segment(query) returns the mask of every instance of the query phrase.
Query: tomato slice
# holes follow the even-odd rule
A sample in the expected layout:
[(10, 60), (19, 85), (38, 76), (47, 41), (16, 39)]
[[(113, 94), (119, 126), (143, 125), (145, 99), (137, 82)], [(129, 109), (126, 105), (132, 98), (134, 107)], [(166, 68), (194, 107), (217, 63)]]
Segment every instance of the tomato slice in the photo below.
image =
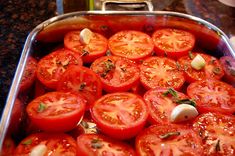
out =
[(187, 89), (187, 93), (189, 97), (194, 99), (195, 100), (197, 104), (197, 108), (198, 108), (200, 112), (209, 112), (209, 111), (222, 113), (229, 114), (235, 113), (235, 89), (231, 86), (223, 82), (216, 80), (210, 79), (206, 79), (208, 80), (197, 81), (193, 83), (190, 84)]
[[(191, 100), (184, 94), (171, 89), (157, 87), (148, 91), (144, 94), (144, 100), (146, 103), (148, 107), (149, 111), (149, 121), (153, 124), (167, 124), (171, 123), (170, 120), (171, 113), (174, 108), (179, 104), (180, 104), (184, 101), (182, 100)], [(174, 93), (170, 93), (169, 91), (170, 90)]]
[(69, 66), (74, 65), (82, 66), (82, 61), (79, 55), (69, 50), (65, 49), (61, 48), (63, 49), (59, 49), (47, 55), (40, 60), (38, 64), (37, 73), (37, 77), (40, 81), (43, 84), (47, 87), (52, 89), (56, 89), (59, 80), (61, 76), (66, 70)]
[(132, 147), (122, 142), (116, 141), (102, 135), (94, 134), (82, 134), (84, 135), (80, 135), (77, 139), (78, 149), (78, 155), (85, 156), (106, 156), (110, 155), (114, 156), (135, 156), (135, 152)]
[[(72, 156), (76, 156), (77, 154), (77, 144), (75, 140), (70, 136), (66, 134), (60, 133), (35, 133), (36, 134), (31, 134), (31, 135), (22, 140), (16, 148), (15, 153), (15, 155), (28, 155), (39, 146), (44, 146), (45, 151), (43, 149), (44, 155), (55, 155)], [(42, 155), (41, 153), (38, 155)]]
[(82, 98), (74, 94), (69, 93), (57, 92), (49, 92), (35, 99), (27, 105), (27, 106), (26, 110), (29, 117), (34, 124), (39, 128), (45, 131), (67, 131), (72, 129), (75, 127), (82, 117), (85, 111), (85, 100)]
[(226, 82), (232, 84), (234, 87), (235, 85), (235, 59), (229, 56), (224, 56), (220, 58), (220, 62), (223, 69), (225, 73), (224, 78)]
[(80, 41), (80, 31), (71, 31), (67, 33), (64, 38), (64, 43), (65, 47), (79, 54), (82, 58), (85, 63), (90, 63), (94, 61), (96, 59), (104, 55), (105, 55), (106, 52), (108, 48), (108, 41), (105, 37), (98, 33), (93, 32), (93, 34), (90, 40), (89, 44), (82, 44)]
[(200, 138), (194, 131), (189, 128), (183, 127), (184, 126), (170, 125), (153, 125), (143, 131), (137, 136), (136, 141), (136, 151), (138, 155), (155, 156), (164, 156), (183, 155), (198, 156), (202, 155), (202, 146)]
[[(220, 79), (223, 77), (224, 73), (224, 72), (220, 63), (218, 59), (214, 57), (203, 53), (199, 53), (195, 52), (196, 53), (190, 53), (188, 54), (190, 55), (181, 57), (178, 61), (180, 65), (182, 70), (184, 71), (186, 79), (186, 81), (190, 83), (199, 80), (210, 78)], [(199, 70), (193, 69), (191, 65), (192, 60), (198, 55), (198, 54), (202, 56), (204, 59), (206, 63), (206, 64), (203, 69)]]
[(148, 116), (148, 110), (146, 105), (141, 97), (131, 93), (123, 92), (119, 92), (121, 93), (117, 93), (107, 94), (102, 97), (96, 101), (91, 109), (91, 115), (94, 121), (101, 130), (101, 131), (110, 136), (117, 139), (128, 139), (134, 137), (144, 126)]
[(101, 80), (103, 87), (104, 90), (108, 92), (127, 91), (134, 85), (138, 83), (139, 77), (139, 69), (137, 65), (132, 61), (128, 59), (116, 56), (105, 56), (98, 59), (93, 62), (90, 68), (96, 73), (98, 74)]
[(29, 89), (33, 84), (36, 78), (37, 62), (37, 60), (32, 57), (29, 57), (26, 63), (26, 66), (21, 80), (19, 88), (19, 92), (23, 92)]
[(67, 91), (82, 95), (85, 98), (87, 102), (87, 110), (94, 102), (94, 101), (100, 97), (101, 97), (102, 93), (102, 84), (97, 74), (88, 68), (80, 66), (71, 66), (62, 76), (58, 85), (58, 86), (57, 90), (67, 92)]
[(193, 128), (200, 136), (203, 143), (204, 153), (204, 155), (209, 156), (213, 155), (214, 156), (218, 156), (216, 155), (223, 156), (231, 156), (235, 155), (235, 117), (233, 116), (228, 116), (216, 113), (205, 113), (207, 114), (202, 114), (194, 121)]
[(155, 46), (154, 48), (157, 55), (161, 55), (162, 56), (167, 55), (167, 57), (173, 58), (177, 58), (183, 56), (183, 55), (187, 55), (188, 51), (192, 50), (195, 44), (195, 38), (193, 34), (187, 31), (178, 29), (168, 28), (162, 28), (164, 29), (159, 29), (154, 32), (152, 36), (153, 41)]
[(157, 57), (153, 56), (148, 58), (143, 61), (142, 65), (140, 65), (140, 80), (143, 85), (146, 89), (151, 89), (157, 87), (164, 87), (169, 88), (167, 87), (172, 87), (177, 90), (179, 90), (183, 84), (184, 84), (185, 80), (183, 72), (179, 70), (177, 66), (176, 61), (173, 60), (165, 57)]
[(129, 59), (137, 61), (151, 55), (154, 46), (152, 40), (150, 36), (142, 32), (130, 30), (126, 30), (124, 31), (120, 31), (112, 36), (109, 40), (108, 46), (112, 54), (118, 56), (125, 57)]

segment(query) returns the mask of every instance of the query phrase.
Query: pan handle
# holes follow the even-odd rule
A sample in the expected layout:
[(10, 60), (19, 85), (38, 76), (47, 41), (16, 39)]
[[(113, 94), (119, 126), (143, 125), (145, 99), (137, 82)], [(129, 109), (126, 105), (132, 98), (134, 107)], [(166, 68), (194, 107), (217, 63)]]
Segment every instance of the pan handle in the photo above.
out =
[(133, 4), (143, 4), (147, 6), (148, 10), (148, 11), (152, 11), (154, 10), (153, 5), (151, 1), (152, 0), (101, 0), (102, 6), (102, 11), (106, 11), (106, 5), (109, 3), (120, 4), (118, 5), (122, 4), (124, 5)]

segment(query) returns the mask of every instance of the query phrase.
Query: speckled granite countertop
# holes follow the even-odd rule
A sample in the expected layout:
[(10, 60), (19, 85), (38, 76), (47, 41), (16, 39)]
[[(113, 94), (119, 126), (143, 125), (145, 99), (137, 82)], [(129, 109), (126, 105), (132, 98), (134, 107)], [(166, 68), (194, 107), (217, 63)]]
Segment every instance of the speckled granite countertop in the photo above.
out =
[[(0, 98), (0, 115), (4, 106), (11, 83), (23, 48), (23, 46), (27, 36), (32, 29), (40, 23), (47, 19), (56, 15), (56, 0), (28, 0), (23, 2), (16, 0), (0, 0), (0, 87), (1, 91)], [(235, 35), (235, 8), (228, 7), (215, 0), (171, 0), (168, 6), (165, 6), (164, 10), (173, 11), (191, 14), (202, 18), (216, 25), (222, 29), (228, 36)], [(155, 10), (158, 10), (156, 6)]]

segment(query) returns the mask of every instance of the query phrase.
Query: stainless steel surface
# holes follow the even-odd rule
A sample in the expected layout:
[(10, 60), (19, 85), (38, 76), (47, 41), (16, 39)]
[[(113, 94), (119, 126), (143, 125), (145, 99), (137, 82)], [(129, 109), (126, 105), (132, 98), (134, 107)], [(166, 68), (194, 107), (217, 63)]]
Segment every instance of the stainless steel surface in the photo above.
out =
[[(215, 48), (215, 50), (219, 52), (219, 55), (232, 55), (235, 59), (235, 53), (230, 45), (228, 37), (220, 29), (208, 22), (199, 18), (189, 15), (175, 12), (157, 11), (150, 12), (148, 11), (137, 12), (137, 11), (132, 12), (122, 11), (123, 12), (115, 11), (105, 11), (107, 12), (99, 11), (86, 11), (81, 12), (75, 12), (62, 15), (54, 17), (42, 23), (32, 30), (27, 39), (25, 43), (15, 76), (11, 87), (8, 96), (5, 109), (3, 113), (0, 125), (0, 151), (1, 151), (3, 142), (6, 135), (9, 126), (15, 99), (18, 95), (18, 91), (19, 85), (25, 66), (27, 58), (33, 53), (33, 44), (36, 40), (40, 41), (49, 42), (54, 42), (63, 39), (63, 34), (70, 30), (77, 29), (81, 29), (84, 27), (86, 27), (109, 34), (110, 30), (112, 33), (121, 29), (133, 29), (144, 30), (150, 32), (154, 30), (154, 28), (163, 26), (174, 27), (185, 29), (189, 29), (198, 33), (199, 33), (198, 37), (204, 38), (203, 34), (204, 35), (214, 39), (218, 39), (218, 43), (206, 48)], [(206, 42), (204, 46), (210, 46), (212, 45)], [(53, 39), (53, 34), (57, 33), (57, 34)], [(58, 35), (58, 31), (62, 33)]]

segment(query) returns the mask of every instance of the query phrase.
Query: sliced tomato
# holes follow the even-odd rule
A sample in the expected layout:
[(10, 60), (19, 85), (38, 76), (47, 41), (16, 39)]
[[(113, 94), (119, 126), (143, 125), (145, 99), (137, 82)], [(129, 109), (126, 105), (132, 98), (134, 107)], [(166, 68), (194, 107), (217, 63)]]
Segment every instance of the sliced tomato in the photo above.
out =
[(218, 112), (222, 113), (229, 114), (235, 113), (235, 90), (232, 86), (220, 81), (212, 79), (206, 79), (208, 80), (197, 81), (193, 83), (190, 84), (187, 89), (187, 93), (189, 97), (194, 99), (195, 100), (197, 104), (197, 108), (198, 108), (200, 112), (210, 112), (210, 111), (214, 112)]
[(33, 84), (36, 78), (37, 62), (37, 60), (32, 57), (29, 57), (26, 63), (25, 70), (24, 70), (22, 78), (20, 84), (19, 88), (19, 92), (23, 92), (29, 89)]
[[(218, 59), (212, 56), (203, 53), (199, 53), (195, 52), (193, 53), (189, 53), (189, 55), (181, 57), (178, 61), (180, 65), (182, 70), (184, 71), (186, 79), (186, 81), (190, 83), (195, 81), (204, 79), (209, 78), (221, 79), (223, 77), (224, 73), (224, 72), (220, 63)], [(192, 60), (198, 55), (202, 56), (206, 63), (204, 67), (200, 70), (195, 70), (197, 69), (192, 68), (191, 64)]]
[(186, 100), (190, 101), (190, 99), (184, 94), (171, 89), (172, 88), (166, 89), (168, 88), (157, 88), (159, 87), (147, 91), (144, 95), (144, 100), (146, 103), (149, 109), (149, 121), (153, 124), (167, 124), (171, 123), (170, 120), (171, 113), (172, 111), (178, 104), (182, 104), (184, 100)]
[(134, 137), (137, 133), (141, 131), (144, 126), (148, 116), (148, 110), (146, 105), (141, 97), (131, 93), (124, 92), (117, 93), (107, 94), (102, 97), (96, 101), (91, 109), (91, 114), (94, 121), (101, 130), (101, 131), (110, 136), (117, 139), (128, 139)]
[(204, 155), (209, 156), (234, 156), (235, 154), (235, 117), (233, 116), (229, 116), (216, 113), (205, 113), (207, 114), (202, 114), (194, 121), (193, 128), (200, 136), (203, 143), (204, 153)]
[(37, 77), (40, 81), (43, 84), (47, 87), (52, 89), (56, 89), (58, 82), (61, 76), (66, 70), (69, 66), (74, 65), (82, 66), (82, 61), (79, 55), (69, 50), (65, 49), (61, 48), (63, 49), (59, 49), (47, 55), (40, 60), (38, 64), (37, 73)]
[(12, 138), (8, 136), (4, 139), (4, 140), (0, 154), (2, 156), (10, 156), (14, 154), (15, 146), (15, 144)]
[(150, 36), (142, 32), (138, 31), (128, 30), (124, 30), (126, 31), (120, 31), (112, 36), (109, 40), (108, 46), (112, 54), (118, 56), (125, 57), (129, 59), (137, 61), (151, 55), (154, 46), (152, 40)]
[(176, 61), (173, 60), (165, 57), (157, 57), (153, 56), (148, 58), (143, 61), (142, 65), (140, 65), (140, 80), (143, 85), (146, 89), (151, 89), (157, 87), (172, 87), (177, 90), (179, 90), (183, 84), (184, 84), (185, 80), (183, 72), (178, 69)]
[(39, 128), (45, 131), (67, 131), (73, 129), (81, 119), (84, 114), (85, 110), (85, 100), (77, 95), (71, 93), (55, 92), (49, 92), (35, 99), (28, 104), (26, 110), (29, 117), (33, 123), (34, 124)]
[(167, 55), (167, 57), (173, 58), (177, 58), (183, 56), (183, 55), (187, 55), (188, 51), (192, 50), (194, 48), (195, 42), (195, 38), (193, 34), (187, 31), (178, 29), (170, 28), (162, 28), (164, 29), (159, 29), (154, 32), (152, 36), (153, 41), (155, 46), (154, 48), (157, 55), (161, 55), (162, 56)]
[(139, 77), (139, 69), (137, 65), (132, 61), (128, 59), (116, 56), (105, 56), (98, 59), (93, 62), (90, 68), (96, 73), (98, 74), (101, 80), (103, 87), (104, 90), (108, 92), (127, 91), (134, 85), (138, 83)]
[(203, 151), (202, 150), (202, 144), (199, 135), (197, 135), (194, 131), (189, 128), (183, 127), (184, 126), (170, 125), (153, 125), (143, 131), (137, 136), (136, 141), (136, 151), (138, 155), (155, 156), (171, 156), (176, 155), (201, 156)]
[[(73, 156), (77, 156), (77, 144), (75, 140), (70, 136), (66, 134), (60, 133), (36, 133), (29, 136), (22, 140), (16, 148), (15, 152), (13, 153), (16, 155), (34, 155), (31, 153), (37, 153), (37, 155), (54, 155)], [(41, 149), (42, 150), (37, 150), (37, 149)]]
[(116, 141), (102, 135), (92, 134), (82, 134), (84, 135), (80, 135), (77, 139), (78, 149), (78, 155), (83, 156), (125, 156), (135, 156), (135, 152), (132, 147), (122, 142)]
[(223, 69), (225, 73), (224, 78), (226, 82), (232, 84), (234, 87), (235, 85), (235, 59), (229, 56), (224, 56), (220, 58), (220, 62)]
[(102, 93), (102, 85), (100, 80), (97, 74), (88, 68), (76, 66), (72, 66), (63, 74), (58, 85), (58, 86), (57, 90), (66, 92), (69, 91), (78, 94), (82, 95), (86, 100), (87, 102), (87, 110), (94, 102), (94, 101), (100, 97), (101, 97)]
[(80, 55), (85, 63), (90, 63), (94, 61), (96, 59), (104, 55), (105, 55), (106, 52), (108, 48), (108, 41), (105, 37), (98, 33), (93, 32), (92, 36), (89, 43), (88, 44), (84, 44), (80, 42), (80, 31), (71, 31), (67, 33), (64, 38), (64, 43), (65, 47), (75, 52)]

